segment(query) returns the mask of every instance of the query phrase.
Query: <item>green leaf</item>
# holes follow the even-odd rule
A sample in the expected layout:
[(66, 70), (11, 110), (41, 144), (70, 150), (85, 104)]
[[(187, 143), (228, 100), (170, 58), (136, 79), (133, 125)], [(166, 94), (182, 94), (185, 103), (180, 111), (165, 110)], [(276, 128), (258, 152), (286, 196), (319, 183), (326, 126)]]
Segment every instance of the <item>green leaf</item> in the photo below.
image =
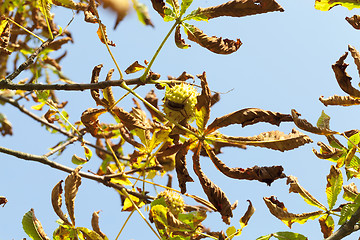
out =
[(9, 20), (5, 19), (1, 21), (0, 22), (0, 36), (2, 34), (8, 22), (8, 21)]
[(341, 211), (341, 215), (338, 224), (341, 225), (343, 224), (351, 218), (351, 217), (360, 206), (360, 203), (355, 203), (351, 204), (348, 204), (342, 207)]
[(41, 91), (36, 91), (36, 96), (39, 102), (46, 102), (48, 99), (50, 95), (50, 90), (39, 90)]
[(148, 147), (149, 151), (153, 151), (160, 143), (165, 142), (165, 141), (168, 137), (170, 132), (171, 132), (171, 129), (159, 129), (161, 130), (156, 130), (153, 134), (149, 144)]
[(326, 114), (325, 113), (323, 109), (321, 115), (319, 118), (317, 122), (317, 127), (326, 129), (330, 129), (329, 123), (330, 121), (330, 117)]
[(124, 176), (120, 176), (122, 177), (111, 178), (111, 182), (114, 183), (122, 185), (127, 185), (131, 186), (133, 185), (131, 181), (126, 177)]
[(354, 143), (356, 145), (360, 143), (360, 137), (359, 132), (355, 134), (350, 137), (349, 136), (348, 146), (349, 149), (353, 147), (354, 147)]
[(180, 15), (183, 15), (191, 4), (192, 4), (193, 0), (182, 0), (181, 5)]
[(79, 231), (86, 236), (85, 239), (98, 240), (104, 240), (99, 234), (94, 231), (84, 227), (77, 227), (76, 230)]
[(35, 110), (41, 111), (45, 104), (45, 102), (43, 102), (37, 105), (31, 106), (32, 109)]
[(202, 21), (206, 21), (206, 22), (208, 21), (208, 17), (207, 17), (203, 14), (200, 12), (200, 8), (197, 9), (193, 11), (184, 18), (184, 20), (189, 20)]
[(155, 200), (151, 202), (151, 207), (158, 205), (163, 205), (161, 206), (167, 207), (166, 202), (164, 198), (165, 197), (160, 197), (162, 198), (155, 199)]
[(83, 148), (84, 148), (85, 156), (87, 160), (90, 160), (92, 156), (92, 152), (88, 147), (84, 145)]
[(165, 8), (164, 10), (164, 14), (165, 14), (164, 18), (163, 18), (165, 22), (167, 22), (172, 21), (176, 19), (176, 15), (173, 10), (169, 8)]
[(156, 205), (152, 207), (151, 208), (150, 212), (152, 217), (154, 221), (154, 222), (158, 222), (164, 225), (165, 227), (167, 224), (167, 214), (168, 208), (161, 205)]
[(137, 14), (139, 21), (145, 25), (148, 25), (153, 26), (149, 15), (147, 6), (145, 4), (141, 3), (137, 0), (133, 0), (133, 6)]
[(255, 240), (269, 240), (272, 236), (272, 234), (270, 234), (268, 235), (259, 237)]
[(53, 240), (63, 240), (74, 239), (78, 239), (78, 235), (76, 229), (73, 228), (69, 225), (61, 225), (54, 231), (53, 236)]
[(340, 5), (344, 7), (348, 8), (348, 10), (352, 10), (354, 8), (360, 8), (360, 2), (359, 2), (356, 0), (339, 0), (341, 1), (333, 0), (316, 0), (315, 3), (315, 9), (323, 11), (328, 11), (333, 7), (337, 5)]
[(47, 237), (43, 235), (43, 238), (41, 235), (41, 231), (44, 235), (43, 230), (41, 224), (36, 218), (33, 209), (32, 209), (26, 213), (23, 217), (22, 221), (22, 225), (25, 232), (28, 236), (34, 240), (41, 240), (48, 239)]
[(307, 240), (308, 238), (301, 234), (292, 232), (278, 232), (273, 234), (274, 237), (280, 240)]
[(188, 225), (194, 230), (196, 229), (201, 222), (205, 220), (207, 216), (205, 212), (199, 211), (195, 211), (197, 212), (181, 213), (177, 216), (179, 220)]
[(343, 198), (344, 199), (347, 201), (352, 202), (354, 202), (359, 193), (358, 193), (356, 185), (353, 183), (348, 184), (350, 185), (344, 185), (343, 187), (344, 191)]
[(73, 164), (77, 165), (81, 165), (87, 163), (88, 161), (88, 160), (77, 156), (75, 153), (74, 155), (73, 155), (71, 160)]
[(330, 211), (333, 208), (337, 200), (337, 198), (340, 193), (342, 189), (343, 179), (340, 169), (338, 169), (333, 165), (332, 164), (329, 175), (327, 177), (327, 182), (326, 191), (327, 199)]

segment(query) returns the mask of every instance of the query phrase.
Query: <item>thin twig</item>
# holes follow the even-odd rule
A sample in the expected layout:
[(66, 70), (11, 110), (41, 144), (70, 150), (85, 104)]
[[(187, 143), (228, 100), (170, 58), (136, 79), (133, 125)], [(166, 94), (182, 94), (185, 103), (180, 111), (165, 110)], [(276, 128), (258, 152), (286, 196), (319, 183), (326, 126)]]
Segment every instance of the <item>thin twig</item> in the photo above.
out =
[[(33, 54), (31, 54), (29, 58), (23, 63), (11, 74), (7, 77), (5, 78), (5, 82), (10, 82), (16, 77), (24, 70), (29, 66), (34, 63), (35, 58), (39, 55), (39, 53), (47, 47), (53, 40), (54, 39), (48, 39), (48, 40), (42, 43), (40, 47), (35, 50)], [(2, 80), (1, 82), (3, 82)]]
[(115, 86), (121, 86), (122, 82), (124, 81), (128, 85), (132, 85), (139, 84), (141, 83), (140, 78), (133, 78), (135, 79), (123, 80), (116, 80), (106, 81), (95, 83), (85, 83), (63, 84), (35, 84), (31, 83), (27, 84), (16, 84), (5, 80), (1, 81), (0, 82), (0, 89), (21, 90), (31, 91), (36, 90), (56, 90), (77, 91), (81, 91), (91, 89), (104, 89), (108, 87)]
[(74, 137), (63, 143), (59, 145), (49, 152), (43, 155), (43, 156), (48, 157), (63, 149), (70, 144), (71, 144), (78, 140), (79, 138), (78, 136), (74, 136)]
[[(0, 152), (3, 153), (16, 157), (20, 159), (31, 161), (38, 162), (51, 167), (68, 173), (73, 173), (74, 169), (50, 160), (45, 156), (36, 155), (17, 151), (3, 147), (0, 146)], [(149, 203), (152, 198), (153, 200), (153, 197), (145, 195), (125, 189), (122, 185), (116, 184), (106, 180), (104, 176), (100, 176), (87, 173), (83, 172), (79, 172), (79, 173), (82, 177), (96, 181), (105, 185), (112, 188), (122, 191), (123, 189), (130, 194), (142, 200), (146, 203)]]
[(148, 167), (143, 169), (141, 168), (133, 169), (125, 172), (113, 174), (104, 175), (104, 177), (106, 180), (110, 180), (111, 178), (122, 177), (122, 176), (132, 174), (136, 172), (143, 171), (157, 170), (161, 170), (164, 168), (160, 165), (158, 165), (156, 166)]

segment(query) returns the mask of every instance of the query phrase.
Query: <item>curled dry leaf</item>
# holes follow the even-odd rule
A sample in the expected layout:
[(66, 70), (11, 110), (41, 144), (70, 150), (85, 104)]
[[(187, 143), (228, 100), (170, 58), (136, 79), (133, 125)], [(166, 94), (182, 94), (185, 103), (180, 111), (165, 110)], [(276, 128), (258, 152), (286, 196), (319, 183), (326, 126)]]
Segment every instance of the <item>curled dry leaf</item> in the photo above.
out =
[(194, 79), (194, 76), (190, 74), (185, 71), (180, 75), (180, 76), (176, 78), (171, 76), (168, 76), (169, 81), (170, 80), (174, 80), (185, 81), (189, 79)]
[(283, 12), (284, 10), (276, 1), (272, 0), (260, 0), (256, 1), (250, 0), (234, 0), (228, 2), (221, 5), (205, 8), (199, 8), (197, 13), (202, 15), (209, 19), (223, 16), (240, 17), (258, 14), (270, 12), (277, 11)]
[(333, 218), (329, 215), (324, 215), (320, 218), (319, 219), (320, 226), (321, 228), (321, 232), (323, 233), (324, 239), (330, 237), (334, 230), (334, 222)]
[(263, 147), (275, 150), (284, 151), (291, 150), (311, 142), (313, 141), (306, 135), (300, 132), (293, 128), (292, 132), (287, 135), (284, 133), (279, 131), (275, 131), (265, 132), (255, 136), (249, 137), (237, 137), (227, 136), (220, 134), (215, 135), (228, 143), (237, 144), (241, 146), (246, 145), (254, 146)]
[(360, 30), (360, 16), (358, 15), (354, 15), (354, 16), (350, 18), (348, 17), (345, 18), (351, 26), (353, 26), (355, 29)]
[[(103, 93), (104, 97), (109, 103), (109, 105), (110, 107), (115, 105), (115, 101), (116, 103), (114, 96), (113, 97), (113, 92), (111, 87), (106, 87), (108, 88), (103, 89)], [(108, 73), (107, 74), (105, 81), (111, 81), (112, 75), (114, 71), (114, 69), (110, 69)]]
[(353, 202), (358, 195), (359, 193), (357, 189), (357, 185), (356, 187), (355, 183), (351, 183), (348, 185), (343, 185), (344, 194), (343, 197), (345, 200)]
[(244, 216), (241, 217), (240, 222), (241, 228), (245, 227), (246, 226), (247, 226), (249, 220), (254, 213), (255, 211), (255, 209), (252, 204), (250, 200), (247, 200), (249, 203), (248, 209), (247, 210), (244, 215)]
[(64, 37), (64, 38), (53, 41), (46, 47), (53, 50), (59, 50), (62, 46), (63, 45), (69, 42), (69, 41), (73, 41), (71, 37)]
[(49, 57), (47, 57), (42, 61), (46, 64), (48, 64), (54, 67), (59, 71), (61, 71), (61, 67), (59, 63), (54, 59)]
[[(145, 101), (146, 100), (153, 106), (157, 109), (159, 109), (158, 106), (158, 99), (156, 95), (154, 90), (153, 89), (149, 91), (145, 97)], [(164, 117), (160, 115), (151, 108), (149, 106), (145, 105), (146, 108), (150, 113), (152, 117), (152, 118), (156, 118), (160, 121), (165, 121)]]
[(300, 194), (303, 199), (309, 204), (320, 208), (326, 210), (326, 207), (323, 205), (314, 197), (306, 190), (300, 185), (296, 177), (292, 176), (288, 176), (287, 179), (287, 184), (290, 184), (289, 191), (290, 194), (292, 192)]
[(61, 195), (63, 191), (61, 184), (62, 184), (63, 180), (62, 180), (56, 184), (52, 191), (51, 198), (52, 205), (55, 212), (61, 220), (63, 220), (65, 224), (71, 225), (71, 224), (65, 216), (61, 209), (62, 203), (62, 197)]
[(287, 114), (282, 114), (278, 112), (274, 112), (260, 109), (256, 108), (246, 108), (223, 116), (215, 119), (207, 128), (206, 133), (210, 133), (215, 131), (220, 128), (228, 126), (234, 124), (240, 124), (244, 127), (250, 125), (260, 122), (266, 122), (275, 125), (279, 126), (281, 122), (293, 122), (291, 115)]
[(2, 136), (9, 135), (13, 135), (12, 126), (11, 122), (7, 119), (5, 115), (0, 113), (0, 132)]
[(335, 74), (335, 76), (340, 87), (343, 91), (347, 93), (351, 96), (353, 97), (360, 98), (360, 91), (354, 88), (351, 84), (351, 82), (352, 78), (348, 75), (346, 71), (345, 71), (348, 65), (349, 64), (343, 63), (346, 58), (348, 54), (348, 52), (347, 52), (343, 55), (342, 55), (336, 63), (332, 65), (332, 68)]
[(182, 49), (186, 49), (192, 46), (189, 46), (191, 45), (186, 44), (184, 39), (182, 39), (180, 29), (180, 25), (177, 25), (175, 32), (175, 43), (178, 48)]
[(126, 74), (129, 74), (134, 73), (146, 68), (147, 67), (143, 66), (142, 65), (137, 62), (139, 61), (136, 61), (130, 65), (125, 71)]
[(314, 154), (319, 158), (322, 159), (327, 159), (339, 156), (344, 152), (336, 148), (334, 148), (325, 144), (321, 142), (318, 142), (317, 145), (321, 147), (320, 153), (313, 149)]
[(175, 166), (177, 174), (178, 181), (181, 192), (183, 195), (186, 191), (186, 182), (193, 182), (193, 180), (189, 174), (186, 165), (186, 155), (189, 149), (191, 142), (190, 140), (187, 140), (181, 147), (177, 152), (175, 156)]
[(356, 48), (350, 45), (348, 45), (348, 49), (350, 52), (354, 60), (355, 64), (357, 67), (357, 69), (360, 77), (360, 53), (355, 49)]
[(201, 80), (201, 84), (202, 90), (201, 94), (197, 96), (197, 102), (195, 106), (197, 111), (196, 116), (196, 123), (200, 131), (203, 131), (210, 117), (211, 96), (211, 94), (206, 78), (206, 74), (204, 71), (203, 74), (199, 75), (196, 76)]
[[(107, 101), (105, 99), (101, 99), (99, 89), (92, 89), (90, 90), (92, 98), (95, 100), (96, 104), (96, 105), (100, 105), (106, 107), (109, 105)], [(91, 83), (98, 83), (99, 79), (100, 72), (102, 67), (103, 67), (103, 64), (100, 64), (94, 67), (92, 72)]]
[(201, 146), (202, 145), (198, 144), (194, 151), (193, 160), (193, 165), (194, 171), (198, 177), (203, 189), (209, 200), (214, 206), (216, 209), (222, 216), (223, 221), (227, 224), (230, 224), (230, 219), (233, 215), (230, 202), (223, 191), (209, 179), (208, 178), (203, 172), (200, 167), (200, 163), (199, 154)]
[(332, 105), (345, 106), (360, 105), (360, 99), (358, 98), (354, 98), (350, 96), (341, 96), (335, 95), (328, 98), (324, 99), (322, 95), (319, 99), (325, 106)]
[(147, 126), (141, 121), (135, 117), (131, 114), (127, 112), (123, 109), (118, 107), (115, 107), (114, 106), (113, 111), (116, 115), (121, 121), (130, 131), (136, 128), (141, 128), (139, 129), (147, 130)]
[(75, 200), (78, 189), (81, 184), (81, 176), (79, 175), (79, 171), (83, 167), (79, 166), (65, 179), (65, 202), (69, 215), (70, 218), (73, 224), (73, 226), (75, 226), (75, 222), (74, 207)]
[(294, 109), (292, 109), (291, 112), (295, 125), (301, 129), (315, 134), (322, 135), (329, 135), (338, 134), (338, 132), (325, 128), (321, 128), (313, 126), (313, 125), (306, 120), (304, 119), (300, 119), (299, 116), (302, 116)]
[(264, 197), (263, 199), (269, 210), (275, 217), (279, 219), (283, 222), (290, 228), (294, 222), (297, 222), (301, 224), (306, 222), (306, 221), (310, 219), (312, 220), (320, 216), (323, 212), (321, 210), (314, 212), (298, 214), (289, 213), (283, 203), (279, 201), (274, 197), (276, 196), (272, 196), (270, 197)]
[(151, 0), (153, 8), (162, 16), (160, 17), (164, 17), (165, 15), (165, 9), (169, 9), (166, 5), (165, 7), (165, 2), (162, 0)]
[(98, 36), (102, 43), (107, 44), (107, 45), (115, 47), (116, 46), (114, 42), (108, 39), (107, 33), (106, 30), (106, 26), (100, 22), (99, 27), (97, 31)]
[(58, 112), (52, 109), (50, 109), (45, 113), (44, 117), (49, 123), (53, 123), (57, 120), (59, 120), (55, 117), (52, 116), (54, 115)]
[(86, 128), (88, 132), (90, 132), (92, 136), (96, 137), (99, 134), (97, 134), (99, 122), (98, 119), (99, 116), (108, 111), (105, 109), (99, 109), (89, 108), (83, 112), (81, 117), (81, 121), (84, 125)]
[(65, 0), (67, 1), (61, 0), (52, 0), (52, 3), (55, 5), (64, 7), (69, 8), (75, 10), (81, 11), (85, 11), (87, 8), (87, 4), (83, 3), (77, 3), (72, 0)]
[(223, 39), (222, 37), (218, 37), (214, 36), (211, 37), (205, 34), (201, 30), (194, 26), (190, 26), (187, 30), (188, 39), (197, 43), (201, 46), (215, 53), (220, 54), (230, 54), (235, 52), (239, 49), (242, 44), (242, 43), (239, 38), (236, 41), (228, 39)]
[(143, 145), (135, 140), (134, 139), (132, 134), (126, 129), (124, 125), (120, 124), (123, 126), (119, 128), (120, 133), (122, 137), (123, 137), (125, 141), (129, 143), (135, 147), (139, 148), (143, 147), (141, 146)]
[(7, 197), (1, 196), (0, 197), (0, 206), (1, 204), (3, 208), (8, 201), (6, 198)]
[(276, 180), (281, 178), (285, 178), (287, 176), (283, 172), (283, 166), (261, 167), (255, 166), (251, 168), (245, 168), (247, 169), (239, 168), (231, 168), (226, 165), (216, 156), (212, 150), (205, 146), (207, 151), (208, 155), (218, 170), (228, 177), (241, 180), (241, 179), (248, 180), (257, 180), (261, 182), (265, 182), (267, 185), (271, 185), (272, 182)]
[(91, 223), (92, 229), (104, 239), (106, 238), (106, 235), (100, 230), (99, 223), (99, 212), (101, 211), (96, 211), (98, 212), (94, 212), (92, 215)]

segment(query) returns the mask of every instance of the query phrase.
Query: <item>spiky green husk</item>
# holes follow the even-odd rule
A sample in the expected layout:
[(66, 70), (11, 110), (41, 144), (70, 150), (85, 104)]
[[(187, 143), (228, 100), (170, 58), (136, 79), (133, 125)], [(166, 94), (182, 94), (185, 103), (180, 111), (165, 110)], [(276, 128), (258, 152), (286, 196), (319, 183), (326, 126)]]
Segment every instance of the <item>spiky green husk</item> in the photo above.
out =
[(166, 204), (170, 211), (172, 213), (176, 216), (180, 213), (184, 212), (184, 209), (185, 203), (181, 195), (173, 191), (167, 190), (161, 192), (157, 195), (156, 199), (162, 198), (162, 196), (165, 200)]

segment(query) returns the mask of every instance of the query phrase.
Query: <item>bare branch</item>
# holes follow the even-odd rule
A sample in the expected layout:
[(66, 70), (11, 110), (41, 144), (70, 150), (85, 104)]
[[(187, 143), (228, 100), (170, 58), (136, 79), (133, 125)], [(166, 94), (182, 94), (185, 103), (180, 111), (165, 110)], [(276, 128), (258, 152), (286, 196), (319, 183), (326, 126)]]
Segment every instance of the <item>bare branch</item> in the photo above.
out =
[[(36, 155), (17, 151), (3, 147), (0, 146), (0, 152), (3, 153), (16, 157), (20, 159), (25, 159), (23, 160), (38, 162), (51, 167), (68, 173), (73, 173), (74, 169), (50, 160), (45, 156)], [(96, 181), (105, 185), (106, 186), (116, 189), (120, 191), (124, 188), (130, 194), (138, 198), (143, 200), (145, 203), (149, 203), (152, 198), (153, 200), (153, 197), (145, 195), (143, 195), (139, 193), (127, 190), (126, 188), (121, 185), (113, 183), (107, 180), (104, 176), (100, 176), (87, 173), (83, 172), (79, 172), (79, 173), (82, 177)]]

